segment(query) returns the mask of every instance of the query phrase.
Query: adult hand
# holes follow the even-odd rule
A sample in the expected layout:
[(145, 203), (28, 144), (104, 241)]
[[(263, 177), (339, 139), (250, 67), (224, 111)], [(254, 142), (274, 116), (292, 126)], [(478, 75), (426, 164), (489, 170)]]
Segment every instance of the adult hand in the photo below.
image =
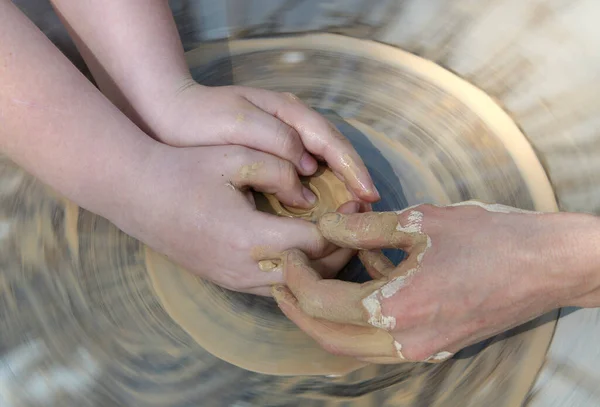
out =
[[(502, 206), (467, 202), (451, 208), (422, 205), (396, 213), (325, 214), (318, 225), (327, 239), (342, 247), (360, 249), (359, 256), (373, 280), (363, 284), (323, 279), (312, 269), (301, 251), (292, 249), (282, 257), (286, 285), (274, 287), (273, 293), (282, 311), (303, 330), (332, 353), (354, 357), (374, 363), (398, 363), (404, 361), (440, 362), (447, 359), (462, 348), (521, 324), (558, 307), (571, 305), (584, 306), (598, 303), (599, 276), (597, 246), (600, 241), (598, 218), (577, 214), (539, 214)], [(407, 258), (396, 267), (380, 252), (379, 248), (398, 248), (408, 252)]]
[(205, 87), (191, 80), (171, 98), (166, 98), (162, 103), (161, 114), (147, 119), (151, 131), (162, 142), (174, 146), (240, 145), (271, 154), (293, 163), (298, 173), (305, 176), (314, 174), (317, 168), (315, 157), (326, 162), (329, 166), (359, 200), (368, 203), (377, 201), (379, 196), (367, 170), (358, 154), (347, 139), (330, 123), (322, 116), (289, 93), (278, 93), (256, 88), (232, 86), (220, 87)]
[[(157, 143), (156, 149), (148, 160), (144, 174), (138, 183), (140, 189), (129, 195), (135, 198), (117, 219), (111, 219), (127, 233), (143, 241), (155, 250), (168, 256), (188, 270), (219, 285), (234, 290), (270, 296), (270, 285), (283, 282), (283, 275), (279, 267), (264, 272), (258, 264), (277, 265), (268, 260), (276, 259), (286, 250), (299, 247), (312, 260), (312, 266), (330, 278), (352, 257), (352, 250), (338, 248), (326, 241), (315, 224), (303, 220), (279, 217), (257, 211), (248, 188), (275, 194), (282, 202), (289, 204), (303, 200), (302, 188), (292, 164), (277, 157), (241, 146), (225, 146), (190, 148), (173, 148)], [(358, 211), (358, 203), (352, 202), (340, 209), (346, 212)]]

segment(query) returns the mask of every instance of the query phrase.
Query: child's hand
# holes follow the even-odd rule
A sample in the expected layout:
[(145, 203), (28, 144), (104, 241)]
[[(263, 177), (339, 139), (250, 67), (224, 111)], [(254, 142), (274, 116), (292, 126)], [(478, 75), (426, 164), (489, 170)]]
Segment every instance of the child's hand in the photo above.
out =
[(375, 202), (379, 197), (368, 172), (359, 156), (347, 139), (323, 117), (292, 95), (245, 87), (205, 87), (193, 82), (170, 100), (166, 100), (159, 114), (147, 115), (146, 124), (155, 137), (164, 143), (179, 147), (218, 145), (241, 145), (291, 161), (301, 175), (312, 175), (318, 166), (313, 155), (325, 160), (339, 178), (345, 181), (351, 191), (364, 202)]
[[(157, 150), (148, 161), (147, 169), (139, 183), (140, 188), (129, 209), (120, 215), (122, 222), (114, 222), (125, 231), (192, 272), (232, 290), (268, 295), (271, 284), (284, 283), (281, 270), (263, 271), (259, 268), (259, 261), (279, 258), (285, 250), (297, 248), (308, 254), (314, 266), (325, 276), (339, 270), (354, 253), (347, 249), (339, 249), (325, 240), (314, 224), (303, 220), (279, 217), (256, 211), (249, 188), (274, 193), (285, 203), (303, 200), (302, 187), (292, 164), (272, 155), (241, 146), (224, 146), (185, 148), (174, 148), (158, 144)], [(357, 203), (345, 205), (345, 212), (357, 211)]]

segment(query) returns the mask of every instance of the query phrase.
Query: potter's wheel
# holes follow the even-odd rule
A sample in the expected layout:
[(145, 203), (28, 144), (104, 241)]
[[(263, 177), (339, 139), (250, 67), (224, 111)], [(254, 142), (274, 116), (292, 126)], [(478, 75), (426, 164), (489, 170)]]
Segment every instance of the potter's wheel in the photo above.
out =
[[(14, 400), (35, 401), (47, 396), (44, 378), (63, 377), (52, 397), (59, 405), (224, 406), (254, 406), (327, 405), (343, 400), (350, 406), (457, 406), (474, 405), (513, 406), (524, 402), (540, 371), (556, 324), (556, 312), (459, 353), (454, 359), (440, 365), (406, 364), (391, 366), (367, 366), (340, 377), (328, 377), (313, 366), (324, 363), (332, 373), (344, 371), (344, 361), (334, 357), (327, 364), (319, 350), (278, 312), (272, 301), (226, 291), (192, 277), (116, 229), (110, 223), (59, 198), (6, 160), (0, 162), (0, 206), (3, 266), (0, 281), (3, 366), (0, 383)], [(424, 60), (385, 45), (343, 37), (320, 35), (233, 42), (224, 54), (218, 47), (189, 52), (188, 59), (196, 79), (210, 85), (239, 84), (292, 92), (322, 112), (352, 140), (372, 172), (380, 192), (387, 198), (375, 209), (390, 210), (421, 202), (449, 203), (473, 198), (531, 209), (556, 211), (554, 193), (539, 161), (521, 131), (492, 99), (452, 74)], [(169, 295), (186, 299), (181, 303), (198, 313), (196, 324), (185, 324), (170, 307)], [(354, 263), (343, 272), (344, 279), (359, 280), (362, 272)], [(157, 293), (160, 277), (175, 280), (172, 292)], [(201, 346), (190, 334), (203, 337)]]

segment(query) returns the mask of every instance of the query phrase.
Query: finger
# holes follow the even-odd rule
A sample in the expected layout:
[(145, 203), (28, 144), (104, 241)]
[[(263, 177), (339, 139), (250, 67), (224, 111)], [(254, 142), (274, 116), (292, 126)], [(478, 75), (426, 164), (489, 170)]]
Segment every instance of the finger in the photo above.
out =
[(269, 153), (280, 158), (293, 163), (299, 173), (306, 176), (311, 175), (317, 170), (318, 164), (314, 157), (307, 151), (297, 131), (291, 126), (259, 108), (251, 105), (251, 109), (239, 114), (236, 118), (236, 130), (228, 134), (225, 141), (231, 144), (243, 145), (264, 152)]
[(379, 250), (361, 250), (358, 254), (359, 258), (366, 269), (369, 275), (374, 279), (379, 279), (389, 275), (394, 268), (393, 263)]
[[(349, 261), (355, 255), (356, 251), (351, 249), (344, 249), (338, 248), (332, 253), (324, 257), (311, 262), (311, 266), (324, 278), (334, 278), (338, 273)], [(346, 214), (357, 213), (360, 209), (360, 204), (355, 201), (349, 201), (338, 207), (337, 212)]]
[[(368, 202), (361, 200), (359, 196), (357, 196), (356, 192), (352, 190), (348, 190), (354, 198), (359, 202), (359, 209), (357, 212), (361, 213), (368, 212), (372, 211), (372, 204)], [(345, 180), (343, 176), (335, 171), (332, 170), (333, 174), (340, 180), (345, 183)]]
[(317, 259), (327, 256), (339, 248), (326, 240), (319, 231), (317, 227), (312, 223), (302, 219), (287, 217), (281, 217), (257, 211), (248, 221), (250, 230), (256, 230), (255, 240), (259, 242), (255, 248), (256, 255), (254, 257), (255, 261), (264, 260), (281, 259), (283, 253), (291, 249), (297, 249), (302, 251), (311, 259)]
[(393, 357), (397, 354), (393, 337), (386, 332), (375, 328), (341, 324), (333, 322), (311, 318), (302, 311), (297, 300), (285, 286), (274, 286), (272, 292), (274, 297), (283, 313), (303, 331), (317, 342), (322, 347), (329, 352), (338, 355), (368, 357)]
[(347, 249), (342, 249), (340, 248), (329, 255), (323, 258), (311, 261), (311, 266), (322, 278), (327, 279), (335, 278), (340, 271), (350, 260), (354, 256), (356, 252), (355, 250)]
[(357, 213), (360, 211), (361, 207), (360, 203), (356, 201), (348, 201), (337, 208), (336, 212), (344, 214), (350, 214)]
[(393, 212), (369, 212), (365, 213), (346, 215), (333, 213), (323, 214), (318, 223), (319, 229), (326, 239), (341, 247), (367, 250), (383, 248), (399, 248), (407, 250), (416, 243), (419, 238), (420, 233), (407, 232), (400, 227), (397, 214)]
[[(256, 223), (252, 226), (253, 230), (262, 230), (262, 243), (253, 259), (258, 261), (263, 260), (270, 261), (281, 258), (282, 253), (291, 249), (296, 248), (307, 254), (310, 259), (324, 259), (317, 264), (319, 269), (329, 275), (333, 273), (332, 269), (337, 268), (341, 269), (346, 258), (350, 259), (355, 251), (351, 249), (340, 252), (340, 248), (325, 239), (314, 224), (298, 219), (283, 217), (278, 217), (257, 213)], [(344, 213), (355, 213), (360, 205), (354, 201), (350, 201), (341, 205), (337, 210)], [(336, 252), (336, 256), (329, 258), (327, 257)]]
[(281, 94), (259, 89), (240, 88), (236, 88), (240, 94), (256, 106), (271, 114), (295, 129), (298, 133), (306, 149), (313, 154), (322, 157), (333, 170), (341, 175), (349, 187), (362, 199), (368, 202), (374, 202), (380, 199), (379, 195), (364, 163), (349, 141), (327, 120), (321, 115), (303, 103), (292, 94)]
[(309, 209), (316, 203), (317, 198), (313, 192), (302, 184), (293, 164), (273, 155), (248, 149), (243, 159), (243, 163), (236, 172), (232, 174), (230, 182), (236, 187), (240, 188), (247, 187), (251, 187), (257, 191), (272, 194), (282, 203), (289, 206)]
[(303, 253), (297, 250), (290, 250), (283, 255), (283, 269), (285, 282), (297, 300), (302, 311), (311, 317), (324, 319), (332, 322), (347, 323), (368, 326), (369, 314), (362, 304), (362, 300), (367, 297), (382, 284), (359, 284), (337, 280), (325, 280), (314, 270), (309, 265), (309, 261)]

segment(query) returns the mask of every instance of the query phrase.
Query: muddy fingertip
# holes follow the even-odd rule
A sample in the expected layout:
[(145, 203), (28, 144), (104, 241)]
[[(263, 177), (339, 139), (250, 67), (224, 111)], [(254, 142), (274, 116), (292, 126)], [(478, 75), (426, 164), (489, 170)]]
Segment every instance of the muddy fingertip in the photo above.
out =
[(339, 226), (343, 221), (345, 217), (344, 214), (337, 212), (332, 212), (330, 213), (326, 213), (322, 215), (318, 222), (318, 226), (321, 231)]
[(291, 306), (293, 307), (297, 302), (294, 296), (291, 292), (285, 285), (281, 284), (271, 286), (271, 293), (273, 297), (279, 306), (284, 305)]
[(284, 266), (284, 270), (286, 264), (293, 264), (297, 266), (300, 265), (308, 265), (309, 260), (306, 254), (300, 250), (296, 249), (291, 249), (284, 252), (283, 258)]

